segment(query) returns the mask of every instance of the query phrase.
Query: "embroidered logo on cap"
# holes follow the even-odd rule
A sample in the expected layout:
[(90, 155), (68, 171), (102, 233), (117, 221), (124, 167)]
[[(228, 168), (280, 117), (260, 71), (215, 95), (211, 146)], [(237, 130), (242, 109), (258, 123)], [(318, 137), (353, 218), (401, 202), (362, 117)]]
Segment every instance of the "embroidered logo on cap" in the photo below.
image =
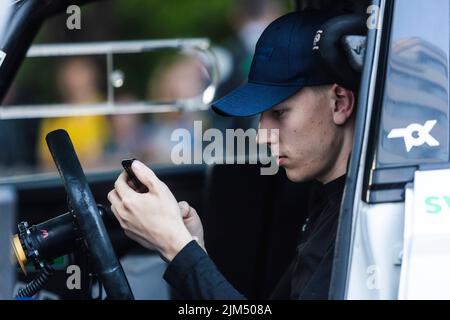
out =
[(318, 30), (316, 33), (316, 34), (314, 38), (313, 44), (313, 48), (311, 49), (315, 50), (319, 50), (320, 46), (319, 48), (319, 43), (322, 37), (323, 31), (324, 30)]

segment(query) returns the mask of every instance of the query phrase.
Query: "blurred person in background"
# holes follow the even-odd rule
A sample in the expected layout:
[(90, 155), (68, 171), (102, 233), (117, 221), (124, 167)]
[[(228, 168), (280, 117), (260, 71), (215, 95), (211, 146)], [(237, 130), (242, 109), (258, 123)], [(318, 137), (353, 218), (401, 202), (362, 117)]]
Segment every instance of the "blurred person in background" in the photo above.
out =
[(228, 15), (229, 22), (234, 32), (234, 36), (229, 42), (227, 46), (231, 53), (234, 67), (225, 83), (222, 85), (218, 94), (219, 97), (228, 93), (232, 90), (245, 83), (249, 72), (253, 55), (257, 41), (264, 30), (270, 23), (283, 14), (283, 10), (278, 0), (234, 0), (233, 5)]
[[(226, 45), (230, 61), (230, 70), (227, 70), (222, 76), (223, 83), (219, 86), (217, 94), (218, 98), (222, 97), (246, 82), (257, 41), (264, 30), (270, 23), (284, 13), (283, 8), (278, 0), (234, 0), (233, 5), (228, 14), (228, 21), (234, 32), (234, 36), (230, 39)], [(213, 114), (214, 126), (224, 131), (227, 128), (240, 128), (247, 129), (256, 126), (257, 119), (253, 117), (249, 118), (224, 118)]]
[[(110, 119), (111, 131), (110, 138), (105, 151), (105, 160), (102, 166), (109, 165), (112, 167), (117, 167), (121, 160), (125, 158), (133, 158), (146, 159), (146, 150), (148, 147), (148, 141), (144, 126), (143, 116), (139, 114), (120, 114), (118, 115), (112, 115)], [(123, 104), (128, 104), (138, 100), (134, 95), (127, 93), (119, 95), (115, 100), (118, 105)]]
[[(209, 82), (207, 73), (204, 67), (198, 59), (187, 55), (178, 57), (173, 61), (167, 64), (162, 65), (152, 76), (149, 83), (149, 99), (155, 101), (167, 102), (194, 98), (201, 94)], [(172, 132), (177, 129), (182, 128), (189, 130), (193, 139), (194, 121), (202, 121), (203, 130), (209, 127), (209, 120), (204, 112), (182, 112), (174, 112), (155, 114), (152, 116), (152, 120), (148, 128), (150, 132), (151, 140), (149, 148), (149, 153), (147, 158), (155, 162), (168, 163), (171, 161), (171, 153), (173, 146), (178, 143), (171, 140)], [(195, 146), (191, 141), (191, 147)]]
[[(103, 159), (103, 153), (110, 134), (110, 129), (108, 123), (107, 118), (103, 116), (76, 116), (74, 117), (51, 118), (43, 119), (39, 130), (38, 141), (38, 158), (41, 166), (45, 169), (53, 168), (54, 164), (52, 158), (45, 141), (45, 136), (51, 131), (58, 129), (65, 129), (70, 135), (76, 151), (83, 166), (87, 168), (92, 168), (101, 163)], [(81, 58), (71, 58), (63, 62), (57, 73), (57, 86), (62, 97), (64, 103), (77, 105), (84, 104), (94, 104), (102, 102), (102, 94), (99, 88), (99, 74), (95, 62), (89, 58), (79, 57)]]

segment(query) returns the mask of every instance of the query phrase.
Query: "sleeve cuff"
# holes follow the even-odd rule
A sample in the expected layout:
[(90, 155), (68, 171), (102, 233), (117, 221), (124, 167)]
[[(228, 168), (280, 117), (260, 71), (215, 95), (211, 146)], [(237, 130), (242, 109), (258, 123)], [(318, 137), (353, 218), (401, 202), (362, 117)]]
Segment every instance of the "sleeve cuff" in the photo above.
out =
[(196, 240), (192, 240), (179, 252), (169, 264), (164, 274), (164, 278), (168, 283), (172, 285), (183, 282), (186, 277), (197, 263), (206, 257), (208, 257), (207, 253), (200, 247)]

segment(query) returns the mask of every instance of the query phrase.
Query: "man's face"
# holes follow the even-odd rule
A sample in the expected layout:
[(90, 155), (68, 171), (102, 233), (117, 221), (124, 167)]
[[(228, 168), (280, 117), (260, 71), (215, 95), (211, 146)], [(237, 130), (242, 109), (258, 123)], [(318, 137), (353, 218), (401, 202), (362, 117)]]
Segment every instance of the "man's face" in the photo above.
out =
[(315, 179), (323, 181), (332, 169), (341, 149), (344, 138), (343, 128), (335, 124), (333, 117), (333, 110), (334, 100), (328, 87), (314, 88), (308, 87), (301, 90), (295, 95), (261, 114), (259, 129), (279, 129), (279, 134), (278, 138), (274, 133), (266, 138), (258, 134), (258, 143), (268, 143), (271, 148), (273, 154), (278, 155), (278, 164), (286, 170), (287, 176), (291, 181), (300, 182)]

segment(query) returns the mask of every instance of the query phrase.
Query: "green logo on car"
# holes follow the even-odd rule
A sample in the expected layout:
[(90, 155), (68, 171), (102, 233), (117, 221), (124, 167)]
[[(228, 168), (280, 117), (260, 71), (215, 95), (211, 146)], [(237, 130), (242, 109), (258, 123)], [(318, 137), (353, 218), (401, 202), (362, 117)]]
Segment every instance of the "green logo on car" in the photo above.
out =
[(436, 196), (429, 196), (431, 197), (426, 197), (425, 200), (426, 212), (432, 214), (437, 214), (441, 212), (444, 209), (450, 210), (450, 196), (444, 196), (440, 197)]

